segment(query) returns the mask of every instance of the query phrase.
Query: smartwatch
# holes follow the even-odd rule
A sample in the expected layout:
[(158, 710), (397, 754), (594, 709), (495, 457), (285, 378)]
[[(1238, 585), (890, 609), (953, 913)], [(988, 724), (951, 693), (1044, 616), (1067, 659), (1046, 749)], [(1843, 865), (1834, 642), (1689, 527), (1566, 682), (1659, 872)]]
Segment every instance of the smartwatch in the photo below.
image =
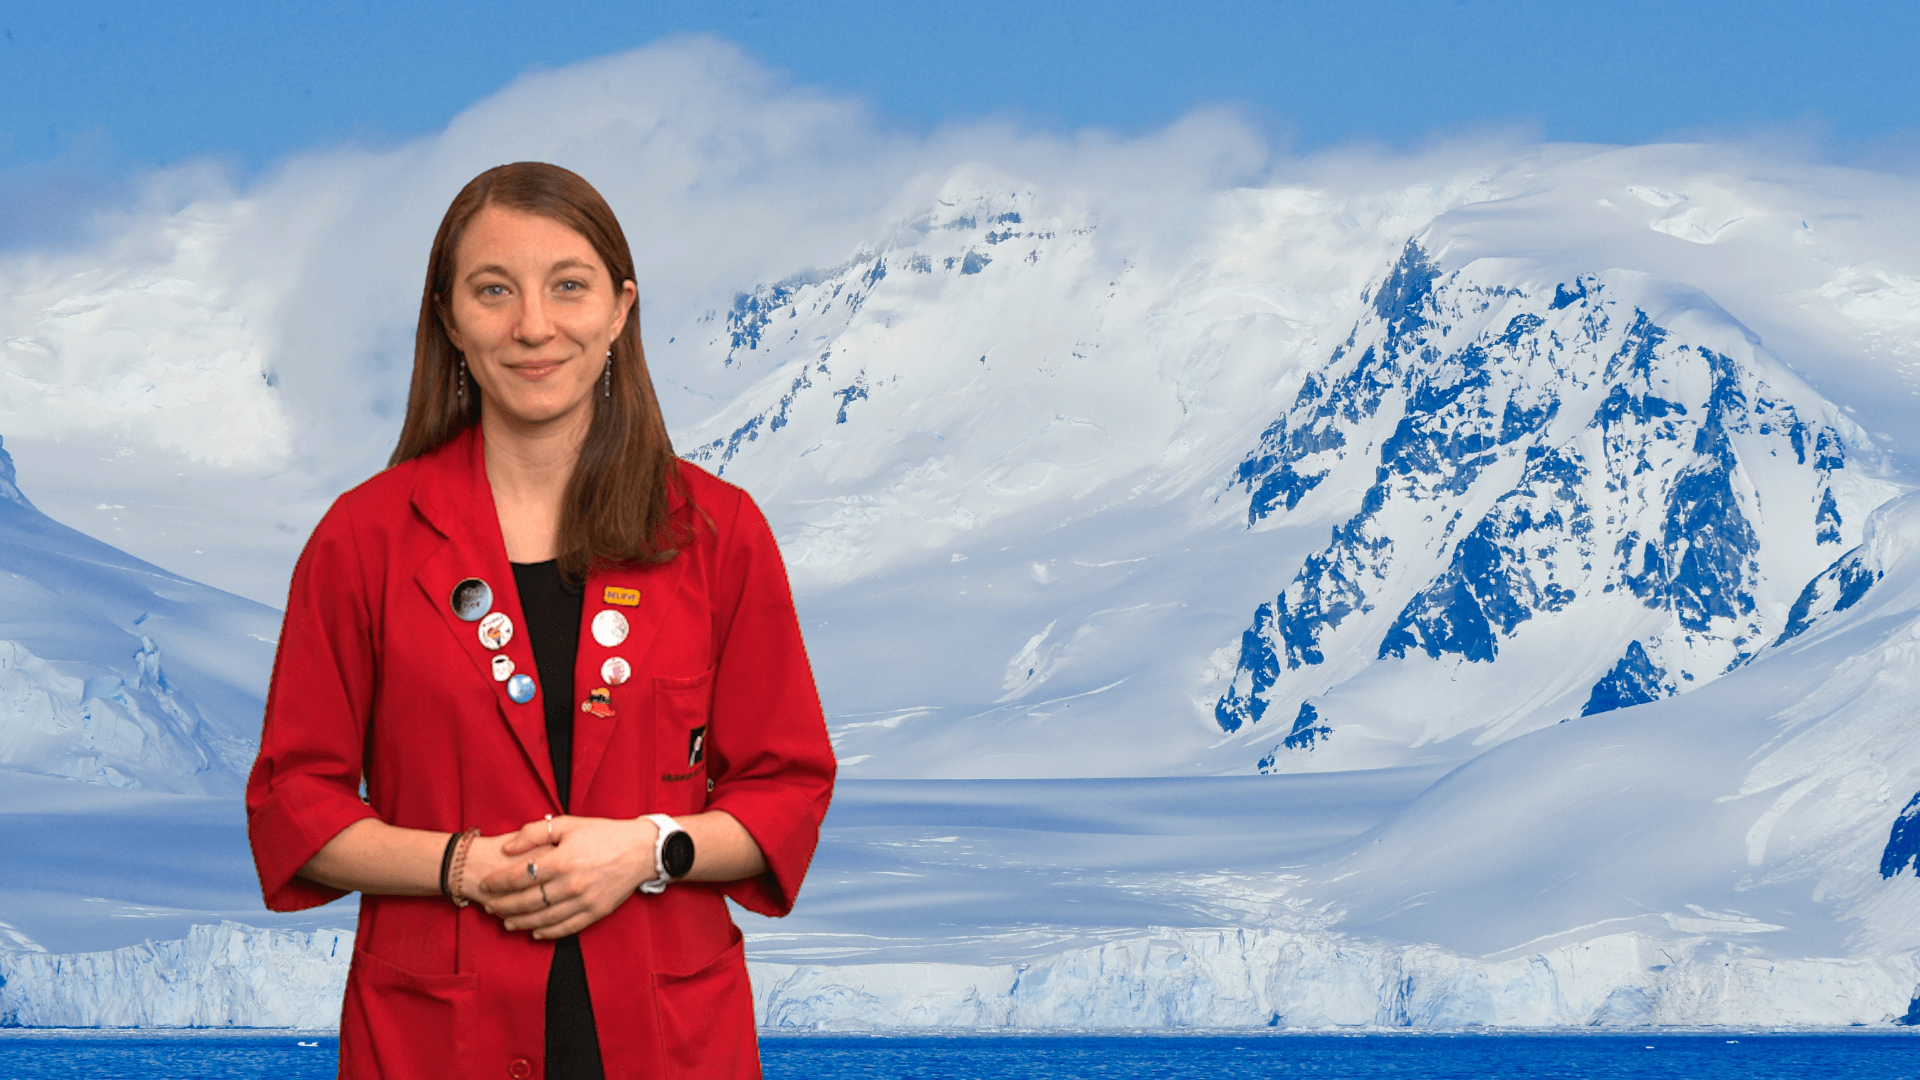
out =
[(695, 860), (695, 846), (692, 838), (672, 817), (662, 814), (651, 814), (644, 817), (656, 825), (657, 833), (655, 848), (655, 878), (640, 885), (639, 891), (655, 896), (664, 891), (668, 885), (690, 873)]

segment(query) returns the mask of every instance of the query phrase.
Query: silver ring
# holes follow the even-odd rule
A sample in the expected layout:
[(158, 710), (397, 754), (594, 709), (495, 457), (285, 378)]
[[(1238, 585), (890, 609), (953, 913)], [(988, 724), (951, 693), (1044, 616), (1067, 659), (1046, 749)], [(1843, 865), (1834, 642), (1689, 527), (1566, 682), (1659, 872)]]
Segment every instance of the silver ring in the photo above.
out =
[(552, 903), (545, 892), (544, 883), (540, 883), (539, 887), (543, 902), (543, 907), (550, 907)]
[(547, 833), (547, 844), (552, 845), (552, 832), (553, 814), (547, 814), (545, 818)]
[(537, 867), (534, 861), (529, 861), (526, 867), (527, 876), (531, 879), (538, 880), (538, 875)]

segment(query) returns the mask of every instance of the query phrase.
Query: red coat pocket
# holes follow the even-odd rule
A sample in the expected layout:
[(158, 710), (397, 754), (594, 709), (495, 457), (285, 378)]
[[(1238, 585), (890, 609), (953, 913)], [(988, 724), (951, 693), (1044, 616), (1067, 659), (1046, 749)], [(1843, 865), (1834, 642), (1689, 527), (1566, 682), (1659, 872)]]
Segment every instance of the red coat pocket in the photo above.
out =
[(655, 975), (655, 1000), (667, 1075), (679, 1078), (725, 1078), (731, 1080), (761, 1076), (755, 1033), (752, 995), (744, 957), (744, 941), (737, 927), (730, 927), (732, 944), (696, 971), (684, 974), (662, 972)]
[(696, 813), (705, 808), (707, 789), (707, 745), (710, 729), (714, 671), (710, 670), (699, 675), (685, 678), (655, 678), (654, 683), (655, 700), (654, 727), (656, 781), (654, 811), (671, 815)]
[(472, 1036), (477, 1017), (477, 973), (424, 975), (408, 971), (356, 948), (343, 1008), (341, 1035), (341, 1076), (403, 1080), (468, 1075), (474, 1056)]

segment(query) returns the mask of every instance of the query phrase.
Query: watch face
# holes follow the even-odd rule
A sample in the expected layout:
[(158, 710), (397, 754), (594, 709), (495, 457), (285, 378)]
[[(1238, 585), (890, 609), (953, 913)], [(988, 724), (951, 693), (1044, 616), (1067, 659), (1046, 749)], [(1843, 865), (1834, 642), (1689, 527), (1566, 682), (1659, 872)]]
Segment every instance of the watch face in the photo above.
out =
[(690, 835), (683, 831), (672, 833), (665, 841), (662, 852), (662, 862), (667, 874), (676, 879), (683, 877), (692, 869), (695, 857), (694, 843)]

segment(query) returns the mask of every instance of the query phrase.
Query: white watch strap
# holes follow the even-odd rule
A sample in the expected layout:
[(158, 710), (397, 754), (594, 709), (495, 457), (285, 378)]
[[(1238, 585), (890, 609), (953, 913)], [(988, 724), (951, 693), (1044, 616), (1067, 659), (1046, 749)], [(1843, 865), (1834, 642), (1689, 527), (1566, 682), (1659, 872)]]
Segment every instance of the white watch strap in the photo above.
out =
[(673, 833), (684, 831), (672, 817), (664, 814), (648, 814), (643, 819), (653, 822), (657, 828), (656, 842), (654, 846), (654, 879), (643, 883), (638, 887), (641, 892), (653, 895), (661, 894), (673, 880), (667, 873), (664, 864), (664, 847), (667, 840)]

